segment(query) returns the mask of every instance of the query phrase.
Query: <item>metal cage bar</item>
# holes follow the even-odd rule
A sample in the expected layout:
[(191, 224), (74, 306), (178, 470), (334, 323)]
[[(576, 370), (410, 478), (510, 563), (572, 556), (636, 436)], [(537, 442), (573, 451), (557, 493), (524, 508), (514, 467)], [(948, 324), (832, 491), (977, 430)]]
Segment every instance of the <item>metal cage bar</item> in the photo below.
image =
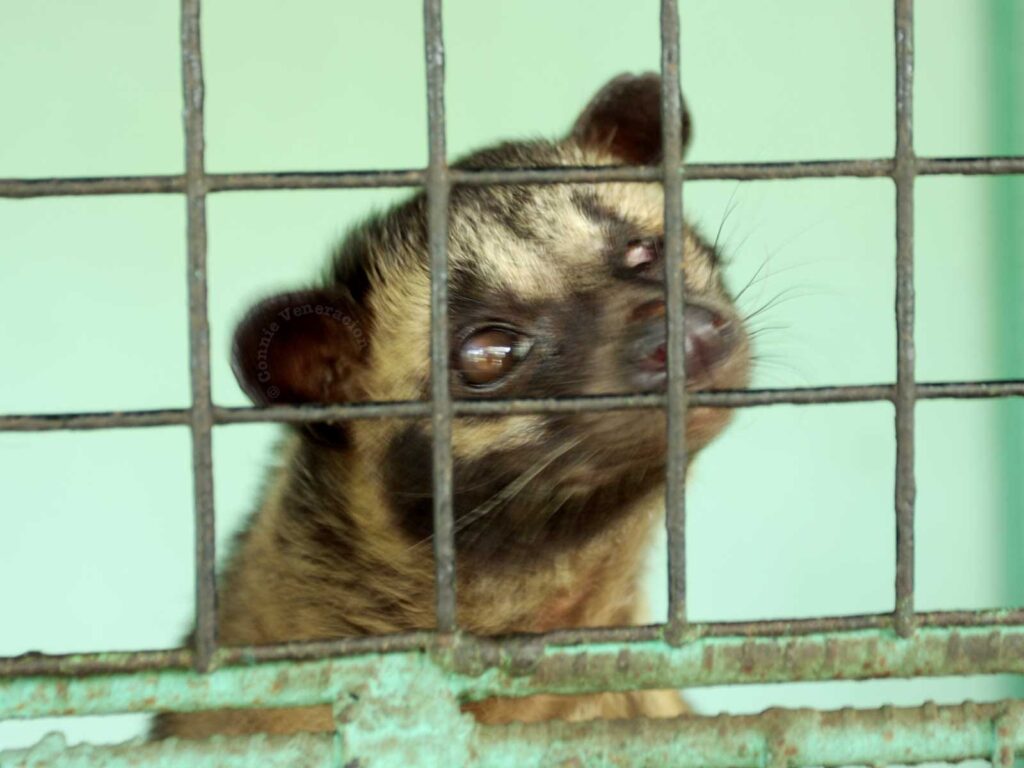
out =
[(430, 317), (431, 399), (434, 547), (436, 582), (436, 618), (438, 630), (446, 633), (456, 630), (455, 552), (452, 495), (452, 404), (449, 385), (448, 290), (448, 256), (447, 252), (449, 191), (445, 135), (444, 72), (444, 54), (442, 20), (442, 0), (424, 0), (424, 26), (427, 79), (429, 162), (426, 181), (427, 218), (431, 280), (430, 297), (431, 308)]
[[(207, 192), (253, 191), (406, 187), (423, 186), (426, 178), (426, 169), (296, 172), (255, 172), (207, 174)], [(686, 181), (719, 180), (751, 181), (820, 178), (869, 178), (892, 177), (894, 169), (894, 158), (856, 160), (766, 162), (760, 163), (695, 163), (686, 165)], [(145, 175), (141, 176), (22, 179), (14, 178), (0, 179), (0, 198), (18, 199), (39, 197), (126, 194), (172, 194), (185, 192), (186, 181), (183, 175)], [(639, 182), (660, 181), (664, 175), (661, 166), (599, 166), (595, 167), (515, 168), (487, 170), (449, 169), (449, 182), (454, 185), (548, 184), (558, 183), (579, 184), (632, 181)], [(919, 157), (914, 160), (917, 175), (1008, 175), (1024, 173), (1024, 156), (992, 156), (988, 157)]]
[(209, 668), (217, 643), (214, 500), (213, 494), (212, 443), (213, 411), (211, 392), (209, 322), (207, 307), (207, 265), (206, 187), (204, 158), (204, 90), (201, 51), (199, 0), (182, 0), (181, 56), (184, 108), (186, 182), (190, 367), (192, 404), (189, 410), (191, 435), (195, 515), (195, 590), (196, 598), (194, 640), (196, 669), (203, 672)]
[(896, 463), (895, 490), (896, 536), (895, 620), (897, 632), (904, 637), (913, 631), (914, 595), (914, 524), (916, 485), (914, 461), (916, 388), (914, 366), (914, 192), (915, 176), (913, 138), (913, 0), (895, 0), (894, 25), (896, 72), (896, 147), (893, 177), (896, 188), (896, 289), (897, 377), (895, 397)]
[[(407, 633), (320, 641), (289, 642), (272, 645), (220, 647), (215, 654), (215, 667), (248, 666), (284, 661), (305, 661), (374, 653), (434, 652), (451, 650), (448, 643), (440, 643), (437, 635), (427, 630)], [(120, 673), (184, 669), (193, 665), (194, 651), (184, 648), (171, 650), (114, 652), (56, 655), (33, 653), (0, 659), (0, 691), (6, 679), (33, 676), (87, 676)], [(499, 665), (504, 658), (527, 656), (542, 645), (554, 654), (585, 643), (603, 644), (656, 642), (664, 639), (665, 625), (557, 630), (542, 634), (487, 638), (460, 637), (460, 658), (475, 657), (479, 670)], [(894, 631), (893, 612), (877, 614), (743, 622), (690, 623), (689, 640), (714, 639), (792, 638), (828, 634), (834, 656), (840, 653), (842, 644), (862, 630)], [(915, 615), (918, 628), (949, 630), (947, 651), (953, 660), (964, 651), (961, 630), (973, 630), (985, 636), (989, 655), (999, 643), (992, 634), (1005, 628), (1024, 628), (1024, 609), (928, 612)], [(755, 653), (749, 657), (749, 675), (760, 675), (763, 666)]]
[(682, 182), (683, 114), (679, 77), (680, 37), (678, 5), (676, 0), (661, 0), (661, 109), (662, 129), (664, 216), (663, 225), (666, 315), (667, 319), (667, 381), (666, 385), (667, 435), (665, 514), (668, 555), (668, 619), (672, 637), (681, 640), (687, 619), (686, 606), (686, 480), (687, 452), (685, 439), (687, 403), (685, 359), (685, 296), (683, 272), (684, 236)]
[[(894, 0), (896, 148), (892, 158), (803, 162), (683, 164), (679, 86), (679, 21), (677, 0), (661, 2), (663, 161), (659, 166), (449, 170), (446, 158), (442, 0), (423, 0), (430, 161), (426, 168), (385, 171), (208, 174), (205, 170), (200, 0), (181, 0), (181, 46), (186, 161), (184, 174), (98, 178), (0, 179), (0, 198), (122, 194), (182, 194), (186, 201), (191, 401), (189, 408), (123, 412), (0, 415), (0, 432), (187, 426), (191, 431), (196, 531), (196, 629), (192, 648), (62, 656), (33, 653), (0, 660), (0, 717), (233, 706), (331, 703), (350, 681), (389, 668), (412, 678), (426, 670), (443, 671), (447, 688), (463, 698), (793, 680), (1024, 672), (1024, 609), (914, 613), (914, 407), (919, 399), (1024, 397), (1024, 380), (917, 383), (914, 375), (913, 198), (915, 176), (1023, 174), (1024, 157), (916, 157), (913, 146), (913, 0)], [(291, 423), (386, 417), (431, 419), (438, 631), (248, 647), (217, 647), (213, 488), (211, 438), (213, 425), (258, 422)], [(205, 198), (211, 193), (246, 190), (406, 187), (425, 188), (431, 277), (431, 401), (236, 408), (215, 407), (211, 400)], [(563, 630), (537, 635), (484, 638), (457, 636), (452, 490), (451, 420), (458, 415), (575, 412), (640, 408), (665, 408), (670, 425), (665, 498), (670, 561), (670, 610), (668, 624)], [(595, 183), (605, 181), (661, 182), (664, 189), (669, 370), (666, 394), (453, 402), (449, 389), (447, 221), (451, 185)], [(687, 405), (731, 408), (871, 401), (893, 402), (897, 445), (895, 488), (897, 555), (894, 611), (882, 614), (743, 622), (687, 623), (685, 571), (685, 417)], [(896, 282), (897, 378), (892, 384), (686, 393), (685, 387), (682, 181), (711, 179), (755, 180), (891, 177), (896, 187)], [(655, 749), (676, 749), (680, 733), (690, 746), (722, 731), (721, 724), (747, 746), (751, 765), (835, 763), (870, 754), (874, 760), (984, 758), (1009, 766), (1024, 737), (1019, 703), (879, 712), (764, 714), (750, 718), (698, 718), (691, 726), (670, 721), (645, 727)], [(622, 746), (635, 733), (617, 724), (542, 724), (473, 730), (476, 747), (488, 759), (511, 747), (528, 756), (540, 736), (576, 751)], [(813, 735), (824, 725), (836, 726), (846, 739), (882, 735), (869, 751), (842, 753)], [(914, 751), (912, 742), (939, 736), (948, 739), (949, 752)], [(258, 742), (281, 760), (293, 760), (295, 741)], [(301, 743), (326, 760), (333, 758), (325, 743), (307, 739)], [(162, 745), (137, 754), (162, 760)], [(190, 667), (204, 673), (179, 686)], [(785, 752), (795, 743), (808, 752)], [(894, 740), (904, 751), (887, 751)]]
[[(380, 680), (400, 692), (400, 700), (427, 680), (439, 704), (444, 693), (461, 702), (545, 694), (567, 695), (667, 688), (692, 688), (720, 685), (907, 677), (1024, 673), (1024, 627), (939, 627), (919, 627), (911, 637), (870, 629), (851, 631), (828, 631), (787, 637), (783, 643), (773, 636), (707, 636), (676, 646), (663, 639), (581, 643), (565, 647), (552, 647), (541, 637), (502, 641), (447, 642), (438, 634), (426, 653), (420, 649), (296, 660), (287, 659), (220, 666), (201, 676), (175, 667), (144, 671), (120, 669), (103, 674), (64, 674), (0, 677), (0, 718), (18, 718), (169, 711), (187, 712), (226, 708), (266, 708), (318, 706), (337, 702), (344, 695)], [(392, 714), (398, 714), (397, 702), (392, 702)]]
[[(680, 768), (761, 768), (765, 766), (876, 765), (983, 759), (997, 766), (1012, 766), (1014, 753), (1024, 748), (1024, 709), (1018, 701), (911, 708), (849, 709), (828, 712), (776, 709), (756, 715), (723, 715), (640, 721), (547, 722), (501, 726), (476, 726), (448, 742), (407, 733), (384, 743), (379, 755), (388, 765), (407, 765), (411, 754), (428, 765), (460, 765), (475, 768), (527, 768), (555, 765), (584, 765), (599, 768), (626, 765), (671, 765)], [(127, 764), (144, 768), (173, 764), (225, 768), (257, 764), (268, 767), (300, 765), (326, 768), (339, 765), (331, 734), (301, 734), (290, 736), (222, 737), (222, 751), (214, 753), (189, 740), (107, 746), (69, 745), (55, 734), (33, 748), (11, 752), (12, 765), (36, 765), (39, 759), (56, 768), (94, 764)], [(61, 751), (63, 759), (47, 760)]]
[[(431, 404), (419, 401), (380, 402), (315, 406), (213, 407), (213, 421), (219, 425), (246, 423), (307, 423), (329, 420), (430, 417)], [(727, 408), (891, 401), (897, 397), (894, 384), (696, 392), (687, 394), (688, 403), (697, 406)], [(164, 409), (158, 410), (39, 414), (0, 414), (0, 431), (46, 431), (152, 427), (189, 424), (189, 409)], [(452, 401), (454, 415), (523, 414), (664, 408), (666, 397), (659, 394), (588, 396), (557, 398), (500, 399), (481, 401)], [(918, 383), (916, 400), (955, 399), (983, 399), (1024, 397), (1024, 380)]]

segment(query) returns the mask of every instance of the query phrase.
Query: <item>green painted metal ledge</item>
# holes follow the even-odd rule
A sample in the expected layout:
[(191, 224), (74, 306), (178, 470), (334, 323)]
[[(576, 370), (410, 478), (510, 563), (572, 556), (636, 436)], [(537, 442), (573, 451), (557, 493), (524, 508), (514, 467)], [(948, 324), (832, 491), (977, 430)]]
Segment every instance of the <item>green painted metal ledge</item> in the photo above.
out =
[(771, 710), (752, 716), (693, 716), (667, 720), (560, 722), (478, 727), (457, 710), (439, 710), (449, 728), (429, 734), (397, 728), (374, 734), (371, 729), (353, 743), (345, 738), (345, 725), (339, 737), (329, 733), (288, 736), (217, 737), (206, 741), (171, 740), (149, 743), (138, 740), (111, 746), (67, 746), (62, 736), (52, 734), (30, 749), (0, 753), (0, 768), (81, 768), (104, 765), (112, 768), (187, 765), (193, 768), (259, 766), (263, 768), (294, 766), (352, 768), (409, 768), (443, 766), (468, 766), (487, 768), (666, 766), (681, 768), (771, 768), (777, 766), (896, 764), (984, 759), (997, 766), (1009, 766), (1024, 747), (1024, 702), (997, 703), (833, 711)]
[(385, 685), (398, 692), (419, 687), (429, 678), (434, 695), (443, 693), (465, 702), (496, 696), (524, 696), (541, 693), (561, 694), (769, 682), (988, 674), (1024, 674), (1024, 627), (994, 625), (956, 628), (920, 628), (909, 638), (900, 637), (890, 630), (826, 632), (782, 639), (735, 636), (702, 638), (677, 647), (660, 640), (626, 643), (608, 643), (559, 648), (527, 647), (514, 655), (475, 640), (443, 650), (365, 654), (303, 662), (275, 662), (223, 667), (202, 675), (183, 669), (112, 673), (104, 675), (0, 677), (0, 719), (133, 712), (186, 711), (232, 707), (289, 707), (331, 704), (370, 685)]

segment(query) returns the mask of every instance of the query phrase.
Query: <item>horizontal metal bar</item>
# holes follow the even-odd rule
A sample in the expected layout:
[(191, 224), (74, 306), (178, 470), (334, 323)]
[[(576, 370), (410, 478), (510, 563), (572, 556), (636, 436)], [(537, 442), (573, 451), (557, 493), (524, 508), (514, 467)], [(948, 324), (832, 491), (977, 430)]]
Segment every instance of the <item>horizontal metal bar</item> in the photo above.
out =
[(190, 413), (186, 408), (149, 411), (120, 411), (44, 414), (9, 414), (0, 416), (0, 431), (31, 432), (147, 427), (154, 427), (190, 424)]
[(916, 383), (916, 399), (980, 399), (994, 397), (1017, 397), (1024, 396), (1024, 380), (1004, 380), (996, 381), (951, 382), (941, 383)]
[(161, 194), (184, 193), (186, 186), (184, 175), (152, 175), (148, 176), (39, 178), (12, 178), (0, 179), (0, 197), (17, 199), (58, 196), (83, 196)]
[(662, 640), (621, 643), (593, 643), (569, 647), (545, 646), (543, 636), (512, 642), (469, 639), (438, 644), (427, 653), (418, 650), (307, 661), (281, 661), (220, 667), (202, 676), (183, 668), (87, 675), (43, 675), (0, 678), (0, 719), (130, 712), (193, 711), (231, 707), (288, 707), (326, 705), (378, 676), (412, 685), (425, 675), (438, 675), (456, 698), (468, 702), (498, 696), (524, 696), (542, 693), (566, 694), (663, 688), (688, 688), (714, 685), (875, 678), (1024, 673), (1024, 626), (989, 625), (972, 627), (921, 627), (910, 637), (899, 637), (891, 630), (868, 629), (845, 632), (826, 632), (782, 638), (747, 636), (702, 637), (675, 647)]
[(147, 741), (139, 739), (119, 744), (100, 745), (86, 744), (68, 745), (62, 733), (50, 733), (35, 745), (26, 749), (0, 751), (0, 768), (84, 768), (88, 766), (103, 766), (107, 768), (164, 768), (168, 766), (187, 766), (191, 768), (245, 768), (251, 766), (262, 768), (317, 768), (337, 768), (334, 752), (334, 736), (329, 733), (302, 733), (286, 736), (262, 734), (243, 737), (219, 737), (213, 740), (172, 739), (161, 741)]
[(414, 631), (400, 634), (345, 638), (333, 640), (294, 642), (262, 646), (240, 646), (224, 648), (218, 653), (218, 663), (222, 665), (241, 664), (253, 664), (276, 661), (307, 661), (339, 656), (357, 655), (369, 653), (382, 654), (417, 651), (424, 652), (446, 646), (450, 641), (432, 631)]
[(192, 664), (193, 654), (189, 647), (167, 650), (148, 650), (55, 655), (32, 652), (12, 657), (0, 658), (0, 677), (55, 675), (79, 676), (97, 674), (127, 673), (139, 671), (151, 671), (188, 668)]
[(325, 172), (300, 172), (208, 174), (208, 192), (242, 191), (339, 189), (419, 187), (425, 183), (426, 171), (418, 169), (400, 169), (391, 171), (382, 170)]
[[(207, 192), (422, 186), (426, 177), (425, 168), (356, 171), (211, 173), (205, 176)], [(756, 163), (708, 163), (686, 164), (685, 171), (686, 180), (761, 180), (815, 178), (863, 178), (892, 176), (895, 164), (891, 158), (873, 159), (821, 161), (791, 161)], [(0, 178), (0, 197), (19, 198), (58, 196), (183, 193), (186, 187), (184, 175), (149, 175), (145, 176), (59, 178)], [(450, 180), (453, 184), (471, 185), (624, 182), (653, 182), (661, 179), (664, 172), (657, 166), (596, 166), (493, 170), (451, 169)], [(1003, 175), (1024, 173), (1024, 156), (995, 156), (991, 157), (934, 157), (916, 159), (917, 175)]]
[(826, 632), (782, 638), (747, 636), (702, 637), (675, 648), (662, 640), (633, 643), (589, 644), (565, 648), (545, 648), (542, 642), (524, 643), (519, 649), (475, 643), (454, 647), (448, 655), (439, 655), (445, 666), (462, 673), (453, 684), (459, 698), (477, 700), (495, 696), (524, 696), (539, 693), (566, 694), (665, 688), (689, 688), (718, 685), (903, 677), (927, 677), (975, 674), (1024, 673), (1024, 627), (986, 627), (964, 628), (923, 628), (910, 638), (899, 637), (891, 630), (859, 630), (848, 632)]
[(291, 423), (306, 423), (331, 420), (346, 420), (392, 418), (429, 418), (431, 411), (430, 401), (396, 401), (383, 403), (361, 403), (315, 406), (275, 406), (267, 408), (258, 407), (214, 408), (215, 423), (222, 424), (258, 423), (262, 422)]
[[(671, 765), (680, 768), (756, 768), (782, 766), (909, 764), (984, 759), (999, 765), (1012, 763), (1012, 755), (1024, 752), (1024, 704), (1013, 700), (993, 703), (870, 709), (846, 709), (828, 712), (774, 709), (755, 715), (689, 716), (677, 719), (570, 723), (561, 721), (495, 726), (474, 725), (465, 730), (453, 717), (451, 732), (438, 735), (456, 742), (461, 764), (478, 768), (528, 768), (557, 765), (584, 765), (594, 768)], [(306, 733), (287, 736), (222, 737), (212, 741), (176, 740), (103, 746), (81, 745), (69, 747), (61, 736), (53, 733), (31, 748), (0, 753), (0, 768), (67, 768), (94, 765), (149, 767), (178, 764), (196, 768), (246, 766), (336, 766), (352, 755), (335, 753), (335, 736), (330, 733)], [(399, 761), (413, 749), (419, 766), (448, 765), (453, 744), (424, 738), (422, 734), (401, 732), (379, 742), (374, 756), (382, 764), (415, 766)]]
[(915, 157), (915, 174), (920, 175), (1008, 175), (1024, 173), (1024, 156), (994, 156), (990, 157), (957, 158), (953, 157)]
[[(893, 614), (889, 612), (882, 614), (870, 614), (799, 619), (765, 620), (749, 622), (721, 622), (698, 625), (699, 635), (708, 637), (717, 636), (779, 637), (870, 629), (893, 630)], [(918, 613), (915, 618), (920, 626), (938, 628), (956, 628), (986, 626), (1024, 626), (1024, 609), (1008, 609), (973, 611), (942, 611)]]
[[(385, 653), (406, 650), (430, 651), (439, 647), (436, 634), (425, 632), (416, 632), (390, 636), (351, 638), (331, 641), (292, 643), (283, 645), (225, 648), (220, 658), (222, 664), (280, 660), (306, 660), (368, 652)], [(868, 629), (893, 630), (893, 614), (876, 614), (735, 622), (690, 623), (685, 640), (711, 637), (747, 637), (782, 638), (814, 634), (846, 632)], [(566, 648), (589, 643), (631, 643), (662, 640), (666, 629), (665, 623), (622, 627), (595, 627), (555, 630), (547, 633), (511, 635), (498, 638), (482, 638), (478, 641), (490, 647), (497, 646), (514, 654), (541, 643), (552, 648)], [(939, 611), (916, 614), (919, 626), (945, 628), (1024, 626), (1024, 609), (996, 609), (975, 611)], [(464, 644), (475, 641), (471, 636), (463, 636), (459, 641)], [(0, 661), (0, 677), (4, 674)]]
[(472, 765), (501, 766), (585, 765), (590, 766), (673, 766), (680, 768), (762, 768), (766, 766), (791, 766), (909, 764), (974, 758), (991, 759), (998, 749), (1020, 752), (1024, 747), (1021, 703), (1008, 701), (994, 704), (909, 708), (821, 712), (775, 709), (756, 715), (689, 716), (681, 719), (600, 721), (585, 723), (548, 722), (476, 729), (467, 753), (481, 755)]
[[(412, 651), (427, 652), (449, 647), (450, 642), (427, 630), (400, 634), (346, 638), (332, 640), (292, 642), (271, 645), (222, 647), (215, 653), (216, 666), (249, 665), (273, 661), (304, 661), (369, 653), (385, 654)], [(55, 675), (79, 676), (125, 672), (188, 668), (192, 663), (191, 648), (170, 650), (58, 655), (31, 653), (0, 659), (0, 677)], [(704, 637), (750, 637), (777, 638), (872, 629), (889, 630), (893, 629), (893, 614), (876, 614), (734, 622), (690, 623), (687, 639), (693, 640)], [(550, 648), (565, 648), (588, 643), (626, 643), (661, 640), (665, 630), (664, 623), (638, 626), (566, 629), (540, 634), (524, 634), (479, 640), (490, 648), (497, 646), (514, 654), (542, 642)], [(941, 611), (916, 614), (919, 627), (954, 628), (1024, 626), (1024, 608), (971, 611)], [(475, 642), (471, 636), (462, 636), (459, 643)]]
[[(213, 407), (214, 423), (222, 425), (245, 423), (309, 423), (330, 420), (393, 418), (422, 418), (430, 416), (430, 403), (425, 401), (397, 401), (384, 403), (361, 403), (315, 406), (235, 407)], [(691, 406), (734, 408), (776, 405), (802, 405), (883, 401), (892, 401), (895, 396), (894, 384), (701, 392), (693, 392), (687, 397)], [(662, 394), (638, 394), (503, 400), (453, 401), (455, 415), (513, 415), (663, 408), (666, 400)], [(189, 423), (189, 412), (186, 408), (146, 411), (0, 415), (0, 431), (33, 431), (80, 430), (177, 425)], [(918, 400), (1024, 397), (1024, 380), (918, 383), (916, 396)]]

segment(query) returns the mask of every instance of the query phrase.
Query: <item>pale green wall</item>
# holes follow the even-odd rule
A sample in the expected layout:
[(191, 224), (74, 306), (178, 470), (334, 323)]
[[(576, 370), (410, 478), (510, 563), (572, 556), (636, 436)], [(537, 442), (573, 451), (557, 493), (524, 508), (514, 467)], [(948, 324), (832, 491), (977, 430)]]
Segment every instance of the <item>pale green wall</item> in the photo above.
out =
[[(0, 435), (3, 498), (0, 519), (0, 653), (173, 647), (189, 622), (192, 596), (191, 499), (187, 432), (166, 430)], [(712, 620), (884, 611), (893, 607), (892, 408), (873, 404), (747, 411), (695, 466), (690, 494), (689, 571), (692, 617)], [(154, 196), (0, 201), (0, 412), (180, 407), (188, 403), (182, 199)], [(426, 159), (420, 5), (416, 0), (249, 2), (208, 1), (204, 10), (210, 171), (414, 167)], [(893, 146), (891, 3), (887, 0), (683, 0), (683, 80), (696, 127), (691, 159), (705, 161), (879, 157)], [(740, 288), (768, 261), (742, 302), (749, 311), (782, 297), (760, 317), (758, 385), (773, 386), (892, 381), (893, 184), (885, 180), (690, 183), (684, 197), (691, 220), (712, 236), (720, 225), (732, 283)], [(174, 0), (9, 3), (0, 26), (0, 177), (174, 173), (182, 171), (176, 13)], [(656, 69), (658, 60), (657, 0), (447, 0), (449, 146), (455, 154), (502, 137), (559, 134), (598, 85), (622, 70)], [(999, 503), (995, 411), (990, 403), (923, 403), (919, 409), (918, 605), (921, 609), (992, 607), (1007, 601), (1005, 515)], [(245, 403), (226, 366), (230, 326), (254, 297), (312, 276), (337, 236), (368, 211), (397, 198), (397, 190), (218, 194), (209, 203), (214, 396), (221, 405)], [(923, 379), (960, 379), (1004, 373), (996, 354), (989, 180), (955, 178), (918, 182), (918, 372)], [(921, 154), (983, 154), (991, 150), (987, 1), (929, 0), (918, 3), (916, 139)], [(756, 710), (771, 704), (842, 705), (997, 697), (1008, 689), (999, 681), (957, 680), (787, 686), (704, 691), (692, 695), (700, 709)], [(275, 428), (221, 427), (215, 433), (218, 538), (223, 544), (252, 503)], [(140, 717), (68, 722), (71, 738), (118, 739), (137, 731)], [(28, 742), (54, 723), (0, 724), (0, 747)], [(663, 576), (651, 578), (653, 603), (664, 611)]]

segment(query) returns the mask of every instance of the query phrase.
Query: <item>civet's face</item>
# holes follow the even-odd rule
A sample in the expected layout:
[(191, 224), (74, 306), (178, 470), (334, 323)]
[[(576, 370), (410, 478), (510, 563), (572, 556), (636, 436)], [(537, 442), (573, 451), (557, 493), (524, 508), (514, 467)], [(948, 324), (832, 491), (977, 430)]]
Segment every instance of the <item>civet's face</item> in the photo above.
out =
[[(456, 187), (451, 194), (449, 219), (451, 391), (456, 398), (524, 398), (662, 391), (666, 383), (663, 194), (660, 184), (617, 184)], [(244, 386), (258, 402), (330, 402), (429, 398), (429, 275), (423, 198), (419, 197), (359, 229), (340, 249), (325, 288), (279, 296), (260, 304), (240, 326), (234, 365)], [(453, 436), (457, 526), (462, 548), (493, 553), (547, 541), (577, 537), (661, 482), (667, 440), (662, 411), (628, 411), (459, 418)], [(657, 162), (660, 157), (659, 82), (649, 76), (617, 78), (596, 96), (563, 142), (505, 144), (473, 155), (459, 164), (464, 167), (539, 167)], [(689, 389), (736, 388), (746, 385), (749, 365), (747, 336), (723, 283), (716, 252), (687, 228), (682, 255), (686, 296), (686, 368)], [(374, 454), (392, 510), (412, 536), (430, 535), (430, 427), (423, 422), (353, 422), (333, 433), (341, 443)], [(728, 412), (695, 407), (686, 420), (689, 451), (699, 450), (725, 426)]]

